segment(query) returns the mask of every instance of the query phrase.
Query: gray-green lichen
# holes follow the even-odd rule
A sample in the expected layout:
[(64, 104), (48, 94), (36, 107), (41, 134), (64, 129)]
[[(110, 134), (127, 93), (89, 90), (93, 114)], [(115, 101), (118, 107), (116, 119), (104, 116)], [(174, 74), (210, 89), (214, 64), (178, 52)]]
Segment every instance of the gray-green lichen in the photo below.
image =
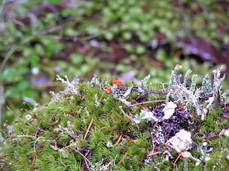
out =
[[(7, 129), (2, 131), (0, 135), (0, 166), (6, 170), (53, 170), (57, 171), (72, 170), (158, 170), (170, 170), (175, 168), (182, 171), (186, 167), (192, 169), (201, 169), (206, 166), (209, 169), (216, 168), (216, 170), (220, 170), (226, 169), (228, 151), (227, 148), (227, 139), (224, 135), (219, 133), (224, 129), (225, 131), (229, 122), (222, 116), (228, 115), (226, 100), (226, 95), (220, 97), (225, 99), (220, 100), (218, 105), (214, 106), (212, 99), (214, 100), (214, 91), (222, 93), (221, 86), (222, 80), (217, 73), (219, 70), (215, 71), (215, 78), (212, 85), (206, 76), (203, 81), (203, 87), (196, 88), (194, 75), (189, 88), (188, 79), (190, 72), (189, 70), (185, 76), (184, 83), (177, 81), (178, 70), (182, 67), (177, 65), (173, 72), (167, 88), (168, 92), (161, 90), (154, 91), (150, 82), (149, 77), (142, 81), (141, 87), (132, 83), (126, 83), (122, 86), (112, 85), (112, 78), (107, 80), (95, 76), (91, 82), (70, 82), (66, 76), (64, 80), (58, 76), (58, 80), (62, 81), (67, 86), (65, 90), (58, 93), (52, 93), (53, 98), (49, 104), (42, 106), (37, 106), (32, 110), (17, 114), (15, 121), (12, 125), (6, 124)], [(209, 146), (216, 141), (209, 139), (209, 133), (219, 135), (216, 142), (220, 143), (220, 147), (214, 147), (213, 151), (205, 155), (210, 158), (208, 162), (201, 156), (203, 142), (207, 142)], [(181, 130), (188, 133), (191, 137), (188, 145), (183, 144), (184, 148), (181, 148), (176, 142), (179, 138), (178, 134)], [(180, 152), (176, 149), (182, 149), (182, 154), (190, 154), (186, 151), (189, 150), (191, 157), (184, 160), (184, 156), (180, 158), (179, 162), (176, 160), (176, 166), (173, 164)], [(205, 101), (209, 102), (207, 107), (210, 111), (208, 115), (202, 111), (205, 109)], [(103, 91), (110, 86), (112, 90), (111, 94), (107, 94)], [(206, 91), (212, 89), (212, 93), (207, 94)], [(170, 102), (166, 103), (166, 96)], [(215, 124), (216, 121), (221, 124)], [(220, 161), (220, 165), (216, 164)]]

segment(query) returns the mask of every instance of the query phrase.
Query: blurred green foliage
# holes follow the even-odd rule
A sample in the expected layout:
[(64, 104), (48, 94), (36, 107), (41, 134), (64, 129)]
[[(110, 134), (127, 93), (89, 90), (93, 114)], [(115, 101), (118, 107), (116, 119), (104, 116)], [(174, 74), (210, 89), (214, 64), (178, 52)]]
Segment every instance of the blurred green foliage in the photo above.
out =
[[(0, 72), (5, 88), (4, 95), (6, 100), (6, 104), (11, 110), (4, 108), (4, 115), (8, 117), (18, 112), (23, 98), (30, 98), (41, 103), (47, 102), (49, 98), (47, 94), (49, 90), (53, 90), (56, 86), (54, 81), (57, 74), (64, 75), (68, 75), (70, 79), (77, 75), (87, 78), (96, 73), (104, 76), (109, 73), (122, 75), (130, 70), (135, 73), (137, 78), (142, 78), (149, 73), (153, 76), (153, 82), (164, 82), (168, 80), (169, 73), (176, 63), (183, 65), (184, 70), (191, 67), (195, 71), (203, 74), (207, 73), (211, 64), (205, 63), (199, 67), (196, 61), (189, 58), (182, 60), (178, 57), (174, 58), (175, 53), (181, 48), (176, 45), (177, 38), (184, 38), (190, 36), (197, 38), (201, 38), (210, 42), (220, 49), (220, 42), (229, 43), (229, 35), (224, 33), (226, 25), (228, 25), (228, 17), (225, 9), (214, 0), (183, 1), (179, 0), (178, 1), (166, 0), (162, 1), (152, 0), (124, 0), (108, 1), (104, 0), (90, 1), (75, 1), (75, 7), (69, 8), (68, 0), (63, 3), (59, 0), (49, 0), (45, 1), (36, 0), (15, 6), (7, 5), (3, 17), (5, 20), (0, 23), (0, 46), (1, 68)], [(128, 58), (120, 57), (117, 62), (114, 56), (114, 49), (111, 45), (112, 42), (120, 45), (121, 49), (128, 53)], [(35, 80), (43, 77), (47, 77), (49, 82), (45, 82), (38, 85), (30, 84)], [(91, 40), (99, 41), (100, 49), (89, 45)], [(159, 45), (161, 40), (165, 40), (165, 44), (169, 44), (169, 49)], [(156, 61), (149, 62), (152, 57), (161, 65), (151, 64)], [(103, 58), (101, 57), (105, 54), (108, 54)], [(75, 37), (77, 41), (73, 40)]]
[(194, 37), (203, 39), (212, 42), (216, 45), (220, 41), (229, 42), (229, 36), (227, 35), (222, 37), (216, 29), (223, 28), (228, 22), (226, 12), (222, 8), (217, 1), (179, 1), (181, 0), (176, 1), (166, 0), (162, 1), (142, 0), (121, 0), (111, 1), (102, 0), (98, 1), (90, 1), (86, 2), (80, 1), (78, 9), (77, 18), (79, 22), (85, 23), (85, 17), (93, 17), (96, 13), (97, 18), (93, 18), (93, 22), (89, 21), (85, 30), (90, 34), (100, 35), (109, 40), (117, 39), (121, 41), (129, 40), (135, 36), (142, 42), (147, 43), (153, 40), (156, 33), (160, 33), (165, 35), (168, 40), (173, 42), (179, 36), (188, 36), (186, 32), (190, 32)]

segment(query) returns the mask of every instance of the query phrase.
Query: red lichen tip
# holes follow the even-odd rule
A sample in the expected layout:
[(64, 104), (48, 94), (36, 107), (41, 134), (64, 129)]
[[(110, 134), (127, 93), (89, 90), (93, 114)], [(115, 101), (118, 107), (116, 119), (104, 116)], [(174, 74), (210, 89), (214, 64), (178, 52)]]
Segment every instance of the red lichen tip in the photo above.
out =
[(112, 83), (118, 85), (116, 86), (121, 86), (122, 84), (123, 83), (119, 80), (113, 80)]
[(105, 90), (106, 95), (107, 94), (111, 94), (112, 92), (112, 88), (111, 87), (107, 87)]

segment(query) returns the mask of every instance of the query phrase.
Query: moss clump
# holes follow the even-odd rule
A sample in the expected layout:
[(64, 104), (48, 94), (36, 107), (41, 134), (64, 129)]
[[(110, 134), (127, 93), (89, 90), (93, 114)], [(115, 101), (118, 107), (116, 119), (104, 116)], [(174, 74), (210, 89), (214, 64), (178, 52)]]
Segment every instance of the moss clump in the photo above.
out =
[[(163, 170), (169, 170), (173, 168), (181, 170), (187, 167), (196, 169), (204, 167), (209, 169), (215, 167), (219, 169), (225, 169), (227, 160), (226, 138), (220, 135), (220, 131), (228, 126), (228, 120), (223, 117), (229, 113), (224, 109), (226, 100), (222, 98), (217, 105), (208, 106), (209, 114), (204, 116), (204, 121), (202, 116), (196, 113), (196, 105), (191, 102), (188, 109), (185, 105), (183, 101), (169, 90), (154, 90), (145, 78), (138, 86), (133, 83), (128, 83), (124, 86), (112, 84), (112, 80), (100, 80), (97, 76), (89, 83), (73, 83), (64, 80), (59, 77), (57, 78), (68, 85), (65, 90), (56, 94), (52, 93), (53, 97), (52, 101), (48, 104), (44, 106), (36, 106), (33, 110), (25, 112), (17, 117), (13, 126), (7, 125), (8, 129), (1, 131), (6, 133), (1, 139), (1, 167), (13, 170), (55, 170), (61, 171), (66, 170), (150, 170), (157, 168)], [(185, 129), (191, 133), (193, 142), (182, 150), (183, 153), (190, 149), (193, 157), (186, 159), (182, 155), (180, 160), (176, 160), (179, 151), (168, 144), (168, 140), (176, 136), (178, 132)], [(204, 92), (196, 93), (197, 89), (192, 88), (192, 98), (197, 98), (199, 103), (198, 107), (203, 110), (206, 102), (202, 99), (209, 99), (210, 96), (206, 96)], [(166, 98), (176, 103), (176, 108), (173, 109), (171, 117), (165, 119), (167, 105)], [(173, 83), (168, 87), (177, 88), (183, 84), (174, 81), (176, 76), (172, 71), (171, 79)], [(215, 147), (212, 151), (208, 152), (203, 150), (203, 142), (207, 142), (209, 147)], [(189, 87), (181, 88), (185, 91), (190, 91)], [(108, 86), (112, 92), (105, 93)], [(182, 94), (187, 101), (187, 92)], [(213, 138), (209, 137), (214, 133), (218, 135)], [(221, 155), (213, 155), (213, 151), (219, 154)], [(208, 162), (206, 156), (211, 158)], [(224, 153), (220, 153), (223, 149)], [(216, 164), (220, 161), (220, 165)]]

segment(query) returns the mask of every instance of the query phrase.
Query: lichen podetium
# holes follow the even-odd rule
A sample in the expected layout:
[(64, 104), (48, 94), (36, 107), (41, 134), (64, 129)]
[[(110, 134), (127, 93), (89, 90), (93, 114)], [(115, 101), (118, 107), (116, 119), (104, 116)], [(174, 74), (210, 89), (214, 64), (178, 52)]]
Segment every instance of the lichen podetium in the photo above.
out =
[(149, 75), (139, 83), (122, 83), (118, 80), (113, 78), (105, 80), (95, 76), (91, 82), (70, 82), (66, 76), (65, 80), (58, 75), (57, 79), (67, 84), (67, 89), (58, 93), (51, 93), (53, 97), (49, 104), (41, 106), (37, 105), (33, 109), (16, 115), (15, 122), (11, 125), (5, 123), (7, 130), (1, 130), (0, 137), (1, 148), (0, 153), (0, 167), (9, 170), (53, 170), (57, 171), (72, 170), (166, 170), (202, 170), (202, 168), (209, 170), (225, 170), (228, 166), (228, 127), (229, 123), (228, 104), (228, 95), (221, 88), (222, 79), (218, 70), (214, 71), (213, 85), (208, 76), (204, 77), (203, 86), (196, 85), (194, 77), (188, 78), (190, 71), (185, 76), (185, 82), (177, 81), (178, 70), (182, 66), (177, 66), (172, 73), (167, 89), (154, 90)]

